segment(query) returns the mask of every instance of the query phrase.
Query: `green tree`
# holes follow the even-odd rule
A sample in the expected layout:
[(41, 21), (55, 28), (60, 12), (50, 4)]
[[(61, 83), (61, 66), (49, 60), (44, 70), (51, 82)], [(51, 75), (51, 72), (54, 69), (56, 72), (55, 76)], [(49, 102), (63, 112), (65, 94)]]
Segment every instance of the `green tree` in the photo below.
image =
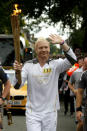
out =
[(55, 55), (55, 56), (59, 53), (59, 49), (55, 46), (57, 45), (50, 44), (50, 53), (51, 55)]
[(83, 47), (84, 33), (85, 33), (84, 30), (78, 29), (80, 30), (76, 30), (72, 33), (71, 34), (69, 39), (70, 43), (70, 44), (75, 51), (75, 48), (81, 48), (79, 49), (84, 50), (82, 49)]
[[(32, 18), (36, 20), (38, 20), (40, 17), (40, 21), (39, 22), (44, 19), (41, 19), (42, 14), (44, 14), (48, 16), (47, 18), (49, 19), (49, 23), (54, 22), (54, 24), (60, 21), (62, 21), (64, 27), (66, 27), (66, 25), (69, 25), (70, 29), (74, 29), (73, 30), (76, 34), (77, 30), (76, 32), (77, 23), (81, 20), (79, 19), (82, 18), (81, 24), (81, 28), (79, 30), (82, 32), (84, 32), (84, 36), (80, 37), (82, 38), (79, 37), (79, 39), (83, 38), (81, 45), (82, 45), (84, 51), (87, 51), (86, 37), (87, 35), (87, 0), (72, 0), (74, 1), (66, 0), (29, 0), (31, 1), (27, 0), (0, 0), (0, 5), (1, 3), (0, 14), (1, 18), (0, 19), (0, 33), (3, 32), (11, 32), (10, 20), (10, 16), (12, 12), (13, 5), (14, 3), (18, 3), (20, 6), (20, 7), (22, 10), (21, 19), (23, 16), (27, 16), (29, 19)], [(22, 27), (25, 24), (21, 24)], [(46, 17), (45, 20), (47, 20)]]

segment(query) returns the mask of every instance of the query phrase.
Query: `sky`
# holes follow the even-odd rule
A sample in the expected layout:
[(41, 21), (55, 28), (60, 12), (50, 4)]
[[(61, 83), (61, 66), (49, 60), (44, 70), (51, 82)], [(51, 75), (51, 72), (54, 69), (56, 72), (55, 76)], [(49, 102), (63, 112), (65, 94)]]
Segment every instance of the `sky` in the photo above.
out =
[[(47, 38), (50, 34), (57, 34), (61, 36), (64, 40), (68, 39), (70, 35), (71, 34), (69, 33), (73, 31), (69, 29), (69, 26), (65, 26), (67, 27), (63, 30), (62, 29), (63, 26), (61, 21), (56, 24), (54, 25), (56, 26), (51, 26), (46, 23), (43, 21), (38, 25), (41, 27), (41, 31), (37, 32), (39, 33), (33, 33), (35, 32), (33, 28), (33, 32), (32, 32), (36, 38), (41, 37), (43, 37)], [(79, 18), (79, 21), (77, 18), (76, 25), (77, 30), (81, 25), (80, 21), (82, 21), (82, 18)], [(28, 23), (29, 25), (29, 21), (34, 22), (34, 20), (33, 19), (29, 20), (25, 18), (27, 17), (24, 18), (27, 24)], [(45, 16), (43, 13), (43, 18)]]
[[(35, 32), (33, 28), (33, 31), (31, 31), (31, 34), (34, 34), (34, 37), (37, 38), (41, 37), (48, 38), (50, 34), (56, 34), (60, 35), (63, 39), (64, 40), (68, 39), (68, 38), (70, 34), (70, 32), (69, 34), (70, 30), (68, 26), (63, 30), (62, 29), (62, 22), (58, 22), (55, 26), (49, 25), (46, 23), (44, 23), (43, 21), (38, 25), (42, 28), (41, 29), (38, 33), (33, 33)], [(30, 24), (28, 23), (29, 21), (25, 18), (26, 19), (26, 23)], [(31, 21), (32, 21), (32, 20), (31, 19)], [(59, 47), (59, 46), (58, 45), (58, 47)]]
[[(45, 23), (41, 23), (41, 28), (42, 28), (40, 32), (39, 30), (39, 32), (34, 34), (35, 37), (37, 38), (41, 37), (48, 38), (50, 34), (58, 34), (59, 35), (64, 39), (62, 40), (66, 40), (69, 36), (70, 35), (69, 32), (69, 28), (68, 27), (63, 30), (65, 31), (62, 31), (61, 24), (61, 22), (60, 22), (55, 26), (57, 27), (52, 26), (48, 26), (48, 28), (46, 28), (46, 24)], [(61, 48), (59, 47), (61, 46), (57, 45), (58, 48)]]
[[(45, 38), (49, 37), (50, 34), (56, 34), (60, 35), (61, 33), (62, 32), (57, 32), (57, 29), (52, 26), (50, 26), (47, 28), (43, 27), (41, 31), (36, 34), (35, 35), (36, 38), (40, 37), (44, 37)], [(68, 38), (67, 31), (66, 33), (65, 31), (63, 35), (61, 35), (64, 40), (66, 40)]]
[[(69, 26), (66, 26), (66, 28), (64, 29), (64, 31), (62, 30), (62, 22), (61, 21), (56, 24), (55, 27), (54, 26), (51, 26), (46, 23), (45, 23), (43, 21), (39, 24), (41, 26), (42, 29), (41, 29), (41, 31), (36, 34), (35, 34), (35, 37), (39, 38), (38, 37), (44, 37), (47, 38), (50, 34), (58, 34), (58, 35), (61, 35), (61, 36), (63, 39), (66, 40), (67, 38), (69, 38), (70, 35), (70, 32), (72, 32), (72, 30), (69, 29)], [(76, 29), (79, 29), (81, 27), (81, 21), (82, 21), (82, 18), (79, 18), (79, 20), (77, 19), (77, 21), (76, 21)], [(48, 28), (46, 28), (47, 26)], [(79, 20), (81, 20), (79, 21)]]

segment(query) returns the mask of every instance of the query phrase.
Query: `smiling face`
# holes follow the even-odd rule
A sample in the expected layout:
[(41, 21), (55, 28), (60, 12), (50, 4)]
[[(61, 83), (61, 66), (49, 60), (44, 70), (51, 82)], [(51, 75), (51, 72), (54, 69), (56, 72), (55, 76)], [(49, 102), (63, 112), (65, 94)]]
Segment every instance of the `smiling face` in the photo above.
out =
[(49, 43), (46, 39), (42, 38), (43, 39), (38, 39), (36, 43), (35, 44), (35, 49), (37, 56), (39, 60), (42, 60), (45, 61), (43, 60), (47, 61), (49, 57), (50, 49)]

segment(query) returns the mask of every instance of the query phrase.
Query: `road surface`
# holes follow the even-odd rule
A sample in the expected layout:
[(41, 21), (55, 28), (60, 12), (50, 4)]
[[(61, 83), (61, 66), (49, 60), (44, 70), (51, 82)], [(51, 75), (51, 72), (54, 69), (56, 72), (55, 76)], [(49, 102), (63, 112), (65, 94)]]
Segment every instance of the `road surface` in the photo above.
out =
[[(75, 116), (75, 114), (72, 118), (69, 113), (65, 116), (64, 117), (64, 113), (63, 104), (61, 104), (61, 110), (57, 113), (59, 114), (58, 119), (58, 124), (57, 131), (76, 131)], [(9, 126), (8, 127), (7, 118), (8, 117), (4, 116), (3, 123), (4, 127), (3, 131), (26, 131), (26, 129), (25, 116), (23, 115), (15, 115), (11, 118), (13, 118), (13, 124)]]

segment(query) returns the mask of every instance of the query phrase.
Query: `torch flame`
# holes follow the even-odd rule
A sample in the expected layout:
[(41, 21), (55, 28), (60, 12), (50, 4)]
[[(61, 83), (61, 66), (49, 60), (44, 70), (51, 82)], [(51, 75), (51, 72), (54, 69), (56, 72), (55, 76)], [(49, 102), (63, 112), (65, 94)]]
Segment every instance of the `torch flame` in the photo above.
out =
[(13, 14), (11, 15), (17, 15), (21, 13), (21, 9), (18, 9), (18, 4), (16, 4), (14, 5), (15, 9), (14, 11), (13, 9)]

